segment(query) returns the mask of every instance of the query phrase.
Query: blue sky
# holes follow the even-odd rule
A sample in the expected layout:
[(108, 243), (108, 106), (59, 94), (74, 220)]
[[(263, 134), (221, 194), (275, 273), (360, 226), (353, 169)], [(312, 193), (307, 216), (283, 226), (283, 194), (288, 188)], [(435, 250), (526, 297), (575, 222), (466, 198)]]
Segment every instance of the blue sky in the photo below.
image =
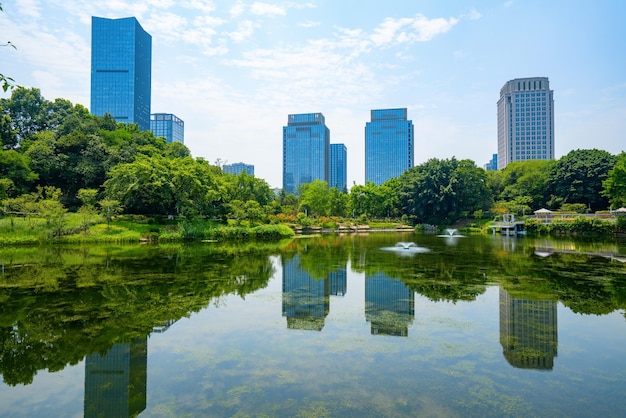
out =
[(497, 150), (496, 107), (500, 89), (507, 80), (523, 77), (548, 76), (555, 96), (555, 146), (557, 159), (574, 149), (600, 148), (616, 154), (626, 149), (626, 2), (619, 0), (584, 1), (580, 0), (389, 1), (317, 0), (291, 1), (151, 0), (138, 1), (46, 0), (2, 0), (4, 12), (0, 14), (0, 42), (11, 41), (17, 48), (0, 47), (0, 71), (25, 87), (38, 87), (48, 101), (61, 97), (89, 108), (91, 16), (114, 18), (135, 16), (153, 40), (152, 112), (173, 113), (185, 121), (185, 143), (196, 158), (255, 164), (255, 173), (274, 187), (282, 186), (282, 129), (291, 113), (323, 112), (331, 134), (331, 143), (345, 143), (348, 149), (348, 183), (364, 183), (364, 128), (372, 109), (406, 107), (415, 127), (415, 164), (434, 158), (468, 158), (483, 166)]

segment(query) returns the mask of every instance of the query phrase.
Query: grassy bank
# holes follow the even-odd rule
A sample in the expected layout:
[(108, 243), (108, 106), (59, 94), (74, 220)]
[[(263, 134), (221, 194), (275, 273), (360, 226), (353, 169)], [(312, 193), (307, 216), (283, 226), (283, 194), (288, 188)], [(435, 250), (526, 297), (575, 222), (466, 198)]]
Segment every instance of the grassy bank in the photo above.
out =
[(250, 227), (244, 226), (226, 226), (213, 221), (201, 220), (164, 221), (159, 223), (153, 219), (139, 216), (121, 216), (108, 224), (102, 219), (93, 219), (88, 222), (77, 214), (65, 214), (64, 225), (62, 229), (52, 225), (44, 219), (33, 217), (7, 217), (0, 219), (0, 245), (6, 246), (15, 245), (33, 245), (43, 243), (122, 243), (145, 242), (177, 242), (210, 240), (223, 241), (246, 240), (269, 240), (274, 241), (294, 236), (293, 230), (285, 225), (266, 225)]

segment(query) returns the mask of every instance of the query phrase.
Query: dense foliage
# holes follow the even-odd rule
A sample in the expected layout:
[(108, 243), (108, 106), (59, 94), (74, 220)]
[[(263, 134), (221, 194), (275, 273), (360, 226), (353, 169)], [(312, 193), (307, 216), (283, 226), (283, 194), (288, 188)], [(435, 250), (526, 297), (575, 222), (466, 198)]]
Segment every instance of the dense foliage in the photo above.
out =
[[(542, 207), (577, 212), (607, 210), (610, 202), (616, 207), (626, 204), (625, 180), (626, 158), (595, 149), (573, 151), (557, 161), (529, 161), (509, 164), (503, 171), (486, 172), (470, 160), (432, 159), (382, 184), (353, 185), (349, 193), (328, 187), (326, 182), (316, 180), (301, 187), (297, 195), (274, 194), (265, 181), (246, 174), (233, 175), (224, 173), (218, 163), (212, 164), (202, 158), (194, 158), (186, 147), (179, 143), (168, 144), (148, 131), (140, 131), (135, 124), (116, 123), (109, 114), (102, 117), (92, 116), (86, 108), (63, 99), (45, 100), (37, 88), (14, 87), (10, 99), (0, 99), (0, 197), (6, 212), (44, 217), (50, 225), (62, 221), (65, 211), (78, 212), (85, 216), (85, 229), (93, 215), (100, 214), (110, 223), (114, 215), (125, 213), (165, 218), (230, 220), (239, 228), (271, 223), (294, 223), (306, 227), (314, 224), (331, 228), (342, 222), (357, 224), (377, 219), (395, 220), (413, 224), (451, 224), (462, 218), (479, 218), (488, 212), (527, 214)], [(183, 225), (183, 232), (192, 230), (188, 223)], [(60, 225), (55, 235), (64, 233)]]

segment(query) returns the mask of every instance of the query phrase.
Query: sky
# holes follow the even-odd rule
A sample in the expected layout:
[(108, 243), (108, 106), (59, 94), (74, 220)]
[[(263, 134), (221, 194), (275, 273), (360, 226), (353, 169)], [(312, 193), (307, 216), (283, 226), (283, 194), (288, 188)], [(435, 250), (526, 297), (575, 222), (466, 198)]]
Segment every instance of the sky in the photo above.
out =
[(496, 105), (501, 87), (511, 78), (548, 77), (555, 97), (555, 158), (559, 158), (572, 150), (597, 148), (617, 154), (626, 149), (626, 0), (460, 0), (452, 1), (430, 0), (309, 0), (297, 1), (149, 0), (137, 1), (115, 0), (0, 0), (0, 46), (9, 41), (18, 48), (0, 47), (0, 72), (22, 86), (38, 88), (47, 100), (62, 98), (90, 107), (91, 16), (118, 18), (134, 16), (152, 37), (152, 113), (172, 113), (185, 121), (185, 143), (194, 157), (201, 157), (210, 162), (254, 164), (256, 176), (266, 180), (271, 187), (282, 187), (282, 131), (289, 114), (322, 112), (330, 132), (330, 142), (346, 144), (348, 152), (348, 185), (364, 183), (364, 130), (372, 109), (405, 108), (414, 125), (416, 166), (432, 158), (472, 159), (481, 168), (497, 150)]

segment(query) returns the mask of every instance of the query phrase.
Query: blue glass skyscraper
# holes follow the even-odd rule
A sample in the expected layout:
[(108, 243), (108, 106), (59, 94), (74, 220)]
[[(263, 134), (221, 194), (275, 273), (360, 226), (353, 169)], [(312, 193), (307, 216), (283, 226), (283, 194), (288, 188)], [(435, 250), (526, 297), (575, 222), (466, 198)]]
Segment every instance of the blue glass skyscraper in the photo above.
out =
[(177, 142), (184, 143), (184, 121), (172, 114), (162, 113), (150, 114), (150, 129), (156, 137), (164, 137), (168, 143)]
[(343, 144), (330, 144), (330, 174), (329, 187), (335, 187), (340, 191), (347, 190), (347, 147)]
[(133, 17), (119, 19), (109, 19), (92, 16), (91, 96), (91, 113), (98, 116), (108, 113), (118, 122), (131, 123), (136, 123), (142, 131), (150, 129), (151, 75), (151, 52), (152, 38), (141, 26), (137, 20)]
[(330, 130), (326, 127), (324, 115), (320, 113), (309, 113), (307, 114), (292, 114), (288, 116), (288, 125), (283, 127), (283, 188), (285, 192), (297, 194), (299, 186), (316, 180), (329, 181), (330, 141)]
[(380, 185), (389, 179), (400, 176), (404, 171), (412, 167), (414, 162), (414, 130), (412, 121), (407, 119), (407, 108), (371, 110), (371, 121), (366, 123), (365, 132), (365, 180)]
[(237, 163), (229, 164), (225, 164), (221, 167), (225, 173), (231, 174), (238, 175), (243, 172), (250, 175), (254, 175), (254, 165), (247, 164), (241, 162)]

